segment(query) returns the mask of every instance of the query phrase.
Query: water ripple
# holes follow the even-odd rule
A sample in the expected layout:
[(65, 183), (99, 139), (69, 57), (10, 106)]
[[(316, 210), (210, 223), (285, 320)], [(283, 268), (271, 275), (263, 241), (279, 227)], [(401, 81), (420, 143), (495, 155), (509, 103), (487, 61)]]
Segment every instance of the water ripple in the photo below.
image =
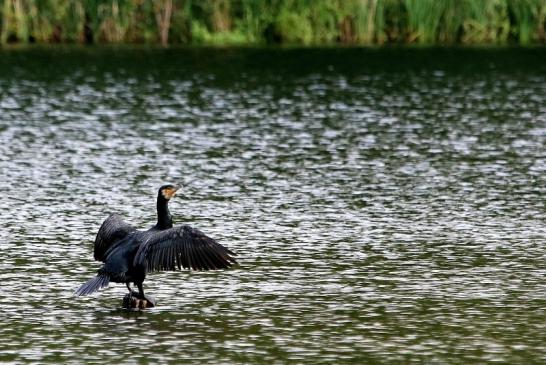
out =
[[(229, 78), (222, 66), (175, 65), (166, 60), (164, 71), (137, 66), (101, 65), (85, 69), (73, 65), (59, 78), (37, 77), (28, 59), (28, 77), (0, 78), (0, 223), (0, 297), (3, 344), (0, 348), (0, 361), (23, 363), (139, 362), (244, 363), (486, 363), (545, 363), (546, 237), (544, 199), (546, 192), (546, 80), (543, 72), (465, 71), (438, 68), (390, 72), (314, 70), (295, 75), (288, 69), (252, 68)], [(92, 260), (92, 241), (103, 218), (115, 211), (143, 229), (154, 223), (154, 192), (165, 181), (183, 182), (184, 192), (171, 206), (177, 222), (191, 223), (239, 253), (242, 265), (230, 271), (197, 273), (159, 273), (150, 276), (145, 285), (159, 300), (159, 307), (143, 312), (130, 312), (119, 309), (125, 288), (117, 284), (92, 297), (74, 298), (72, 292), (99, 268)]]

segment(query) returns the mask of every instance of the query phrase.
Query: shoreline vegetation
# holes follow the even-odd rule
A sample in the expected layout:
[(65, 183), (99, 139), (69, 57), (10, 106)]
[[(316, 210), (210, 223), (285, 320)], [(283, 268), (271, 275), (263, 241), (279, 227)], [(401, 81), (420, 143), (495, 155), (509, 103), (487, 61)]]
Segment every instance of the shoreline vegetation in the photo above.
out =
[(0, 43), (37, 44), (136, 44), (237, 46), (278, 44), (293, 45), (374, 45), (397, 44), (447, 45), (521, 45), (546, 44), (546, 0), (87, 0), (83, 1), (63, 0), (0, 0)]

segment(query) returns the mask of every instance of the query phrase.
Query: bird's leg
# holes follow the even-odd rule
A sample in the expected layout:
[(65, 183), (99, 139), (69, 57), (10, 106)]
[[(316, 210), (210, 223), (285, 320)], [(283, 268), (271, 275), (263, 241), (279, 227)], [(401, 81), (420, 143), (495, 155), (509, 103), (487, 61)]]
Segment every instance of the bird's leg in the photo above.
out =
[(130, 286), (130, 282), (126, 282), (126, 285), (129, 291), (131, 296), (133, 296), (138, 297), (139, 295), (140, 294), (133, 290), (132, 290)]
[(146, 296), (144, 293), (142, 282), (136, 284), (139, 290), (139, 295), (141, 299), (144, 299), (150, 303), (152, 307), (155, 307), (156, 303), (156, 300), (153, 298), (149, 296)]
[(137, 286), (139, 290), (139, 294), (142, 299), (145, 299), (145, 296), (143, 288), (143, 284), (141, 283), (136, 283)]

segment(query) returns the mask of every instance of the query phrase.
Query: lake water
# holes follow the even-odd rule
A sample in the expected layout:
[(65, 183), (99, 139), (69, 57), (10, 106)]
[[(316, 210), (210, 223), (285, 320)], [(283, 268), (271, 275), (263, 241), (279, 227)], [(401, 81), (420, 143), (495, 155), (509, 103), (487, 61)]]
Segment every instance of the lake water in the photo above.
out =
[[(0, 363), (131, 363), (268, 364), (479, 363), (546, 364), (546, 49), (307, 49), (203, 49), (59, 48), (3, 50), (0, 58)], [(92, 246), (97, 229), (111, 211), (143, 229), (154, 224), (156, 188), (167, 182), (183, 182), (183, 191), (170, 205), (176, 224), (188, 222), (237, 252), (241, 264), (233, 269), (215, 272), (175, 272), (150, 274), (144, 288), (158, 299), (158, 307), (141, 312), (120, 309), (125, 286), (116, 283), (92, 296), (75, 298), (72, 292), (101, 266), (92, 259)]]

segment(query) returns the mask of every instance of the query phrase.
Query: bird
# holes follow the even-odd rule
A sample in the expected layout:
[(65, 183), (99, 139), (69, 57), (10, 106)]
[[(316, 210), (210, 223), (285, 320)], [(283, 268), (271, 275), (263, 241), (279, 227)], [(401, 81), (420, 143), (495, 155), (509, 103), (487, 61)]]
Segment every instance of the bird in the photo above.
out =
[[(108, 286), (110, 282), (126, 284), (129, 294), (139, 299), (147, 300), (152, 306), (156, 304), (155, 300), (144, 293), (143, 283), (148, 273), (158, 271), (173, 271), (177, 269), (212, 270), (228, 268), (237, 263), (236, 254), (199, 230), (188, 225), (173, 227), (173, 220), (168, 206), (169, 202), (180, 189), (180, 185), (167, 184), (159, 188), (157, 198), (157, 223), (151, 228), (145, 231), (139, 230), (124, 221), (120, 215), (113, 213), (103, 222), (96, 236), (94, 243), (94, 259), (105, 263), (98, 271), (97, 275), (79, 287), (75, 292), (76, 296), (88, 295)], [(138, 292), (131, 289), (131, 282), (138, 288)]]

